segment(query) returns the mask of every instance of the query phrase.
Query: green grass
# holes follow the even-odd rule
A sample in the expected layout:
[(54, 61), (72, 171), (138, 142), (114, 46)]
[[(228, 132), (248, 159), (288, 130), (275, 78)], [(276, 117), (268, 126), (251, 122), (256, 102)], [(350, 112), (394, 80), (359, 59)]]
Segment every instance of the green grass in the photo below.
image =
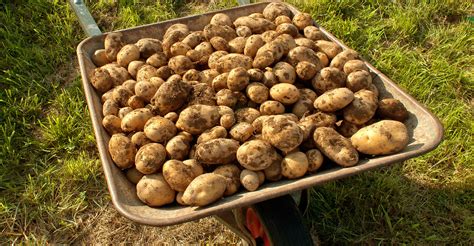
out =
[[(362, 55), (438, 116), (445, 127), (445, 139), (437, 149), (430, 153), (395, 166), (324, 185), (313, 190), (311, 207), (305, 217), (308, 224), (317, 233), (321, 242), (329, 244), (379, 243), (410, 244), (472, 244), (474, 240), (474, 118), (473, 113), (474, 97), (474, 24), (466, 19), (472, 12), (471, 1), (387, 1), (316, 0), (303, 2), (293, 1), (294, 5), (312, 14), (315, 20)], [(62, 243), (80, 240), (89, 225), (87, 221), (108, 207), (110, 202), (103, 177), (76, 64), (75, 47), (84, 37), (70, 8), (62, 1), (31, 0), (21, 4), (0, 4), (0, 242)], [(207, 5), (188, 4), (184, 1), (148, 1), (144, 4), (135, 4), (130, 1), (102, 1), (87, 2), (102, 31), (115, 30), (196, 13), (233, 6), (235, 2), (212, 3)], [(129, 238), (135, 237), (132, 230), (121, 230), (120, 233), (130, 233)], [(126, 227), (129, 222), (123, 220), (119, 226)]]

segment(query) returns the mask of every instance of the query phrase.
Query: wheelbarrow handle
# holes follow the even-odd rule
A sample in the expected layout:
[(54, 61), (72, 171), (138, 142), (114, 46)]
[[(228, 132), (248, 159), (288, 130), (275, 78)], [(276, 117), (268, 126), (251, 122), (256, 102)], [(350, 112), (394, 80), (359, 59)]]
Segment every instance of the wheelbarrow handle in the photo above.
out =
[(86, 5), (85, 5), (83, 0), (68, 0), (68, 1), (75, 13), (79, 21), (82, 28), (86, 34), (88, 37), (100, 35), (103, 34), (97, 25), (94, 19), (91, 15)]

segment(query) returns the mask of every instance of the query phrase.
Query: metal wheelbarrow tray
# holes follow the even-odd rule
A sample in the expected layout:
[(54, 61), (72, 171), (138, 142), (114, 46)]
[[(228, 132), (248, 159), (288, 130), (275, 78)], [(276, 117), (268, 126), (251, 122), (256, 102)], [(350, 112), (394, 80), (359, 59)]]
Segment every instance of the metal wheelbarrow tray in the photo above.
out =
[[(105, 34), (87, 38), (78, 45), (77, 52), (83, 85), (92, 121), (100, 156), (112, 201), (118, 211), (124, 216), (138, 223), (156, 226), (163, 226), (181, 223), (220, 213), (232, 209), (249, 205), (335, 180), (340, 179), (366, 171), (385, 166), (421, 155), (434, 149), (441, 141), (443, 134), (443, 128), (439, 121), (427, 109), (401, 89), (392, 81), (374, 67), (366, 62), (374, 78), (374, 82), (379, 89), (381, 97), (392, 97), (401, 101), (410, 113), (410, 116), (406, 123), (411, 135), (410, 143), (403, 151), (392, 155), (360, 160), (359, 164), (353, 167), (345, 168), (335, 167), (295, 180), (284, 180), (264, 184), (257, 191), (251, 192), (242, 191), (204, 207), (186, 207), (178, 205), (170, 205), (159, 208), (148, 207), (138, 199), (134, 185), (128, 181), (123, 173), (113, 162), (108, 152), (108, 146), (109, 136), (102, 126), (102, 106), (100, 97), (89, 82), (89, 74), (95, 67), (91, 59), (93, 52), (98, 49), (103, 48), (103, 42)], [(121, 30), (126, 43), (131, 43), (145, 37), (149, 37), (161, 39), (168, 26), (177, 23), (183, 23), (188, 25), (191, 30), (202, 30), (214, 14), (219, 12), (226, 13), (234, 20), (238, 17), (262, 11), (269, 2), (264, 2), (198, 15), (192, 16)], [(327, 37), (345, 49), (349, 48), (324, 29), (320, 28)], [(293, 13), (299, 13), (297, 9), (290, 5), (289, 6)]]

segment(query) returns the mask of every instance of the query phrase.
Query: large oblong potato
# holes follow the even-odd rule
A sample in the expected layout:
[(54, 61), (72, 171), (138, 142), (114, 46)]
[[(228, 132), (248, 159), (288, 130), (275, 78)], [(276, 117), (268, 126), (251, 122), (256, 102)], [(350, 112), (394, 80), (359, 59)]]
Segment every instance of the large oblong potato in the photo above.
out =
[(200, 134), (206, 130), (210, 128), (219, 124), (220, 116), (219, 112), (219, 108), (215, 106), (203, 105), (192, 105), (183, 110), (179, 115), (179, 117), (176, 123), (177, 128), (195, 135)]
[(277, 158), (277, 151), (273, 148), (271, 144), (265, 141), (256, 139), (258, 140), (251, 140), (244, 143), (238, 148), (237, 153), (237, 159), (240, 164), (244, 167), (250, 170), (254, 171), (263, 170), (267, 168), (272, 164), (274, 159)]
[(163, 169), (162, 173), (166, 181), (174, 191), (184, 192), (193, 179), (196, 178), (196, 174), (193, 170), (191, 166), (187, 165), (181, 161), (172, 159), (167, 161), (163, 164)]
[(338, 88), (328, 91), (327, 91), (314, 100), (314, 107), (324, 112), (334, 112), (341, 109), (345, 107), (350, 103), (351, 103), (354, 98), (354, 93), (350, 90), (346, 88)]
[(248, 56), (242, 54), (238, 54), (232, 53), (223, 56), (218, 59), (216, 63), (216, 68), (219, 72), (220, 73), (229, 72), (233, 69), (239, 67), (241, 67), (247, 70), (251, 68), (252, 68), (252, 58)]
[(231, 139), (221, 138), (217, 138), (197, 145), (195, 152), (195, 156), (198, 161), (204, 164), (225, 164), (230, 163), (236, 159), (236, 154), (239, 147), (239, 142), (235, 140)]
[(188, 97), (191, 92), (192, 88), (190, 85), (185, 83), (180, 80), (173, 80), (164, 83), (160, 86), (155, 94), (151, 100), (151, 103), (158, 107), (159, 111), (160, 111), (160, 115), (164, 115), (170, 112), (174, 112), (185, 104)]
[(205, 173), (195, 178), (188, 186), (184, 192), (182, 199), (185, 204), (193, 206), (204, 206), (214, 202), (221, 198), (223, 196), (227, 186), (227, 182), (225, 178), (221, 175), (213, 173)]
[(108, 146), (109, 152), (113, 161), (119, 168), (124, 169), (128, 168), (133, 166), (135, 157), (136, 149), (134, 145), (128, 137), (121, 133), (117, 133), (119, 134), (115, 134), (110, 138)]
[(144, 174), (152, 174), (160, 170), (166, 158), (166, 151), (162, 144), (155, 143), (150, 143), (142, 146), (138, 151), (135, 157), (135, 165), (137, 170)]
[(162, 174), (152, 174), (150, 175), (146, 175), (142, 177), (136, 186), (138, 198), (144, 203), (149, 206), (156, 207), (162, 206), (174, 202), (176, 193), (169, 185), (165, 180)]
[(396, 153), (402, 150), (407, 146), (409, 139), (408, 131), (405, 125), (399, 121), (389, 120), (383, 120), (373, 124), (362, 128), (351, 137), (352, 145), (361, 153), (372, 155), (386, 155)]
[(299, 91), (297, 87), (291, 84), (287, 83), (282, 83), (274, 85), (270, 89), (270, 96), (275, 100), (287, 105), (292, 104), (298, 101), (300, 96)]
[(323, 154), (336, 163), (341, 166), (346, 167), (355, 166), (358, 162), (359, 158), (357, 150), (353, 147), (349, 139), (345, 138), (332, 128), (328, 127), (320, 127), (315, 129), (313, 137), (317, 147)]

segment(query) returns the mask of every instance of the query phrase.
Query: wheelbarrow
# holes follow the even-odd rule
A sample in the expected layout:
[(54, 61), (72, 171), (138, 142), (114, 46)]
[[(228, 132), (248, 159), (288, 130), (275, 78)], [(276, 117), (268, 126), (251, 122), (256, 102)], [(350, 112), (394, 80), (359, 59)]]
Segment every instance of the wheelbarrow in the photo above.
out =
[[(437, 147), (443, 136), (443, 128), (439, 120), (420, 103), (401, 89), (390, 79), (370, 64), (365, 61), (373, 78), (373, 83), (380, 89), (380, 98), (395, 98), (401, 101), (411, 114), (406, 122), (410, 136), (410, 142), (404, 150), (395, 154), (371, 158), (363, 157), (356, 166), (345, 168), (331, 166), (319, 172), (307, 175), (297, 180), (283, 180), (262, 185), (258, 190), (251, 192), (242, 191), (205, 207), (188, 207), (175, 205), (158, 208), (152, 208), (145, 205), (138, 199), (134, 185), (128, 181), (120, 169), (114, 165), (107, 148), (110, 137), (102, 126), (102, 106), (100, 97), (91, 85), (88, 76), (95, 66), (91, 58), (95, 50), (103, 48), (104, 34), (100, 31), (84, 4), (81, 0), (69, 0), (85, 32), (89, 36), (78, 45), (77, 51), (83, 86), (100, 156), (112, 202), (119, 213), (137, 223), (154, 226), (167, 226), (186, 222), (213, 215), (250, 245), (312, 245), (311, 235), (303, 223), (302, 212), (308, 203), (308, 188), (400, 162), (426, 153)], [(262, 11), (269, 2), (261, 2), (213, 12), (165, 21), (116, 31), (122, 33), (126, 43), (133, 43), (142, 38), (148, 37), (160, 39), (168, 27), (176, 23), (187, 24), (191, 30), (202, 30), (215, 13), (225, 13), (233, 19), (245, 15)], [(330, 33), (315, 23), (326, 36), (344, 49), (349, 48)], [(288, 5), (293, 13), (300, 13), (295, 7)]]

